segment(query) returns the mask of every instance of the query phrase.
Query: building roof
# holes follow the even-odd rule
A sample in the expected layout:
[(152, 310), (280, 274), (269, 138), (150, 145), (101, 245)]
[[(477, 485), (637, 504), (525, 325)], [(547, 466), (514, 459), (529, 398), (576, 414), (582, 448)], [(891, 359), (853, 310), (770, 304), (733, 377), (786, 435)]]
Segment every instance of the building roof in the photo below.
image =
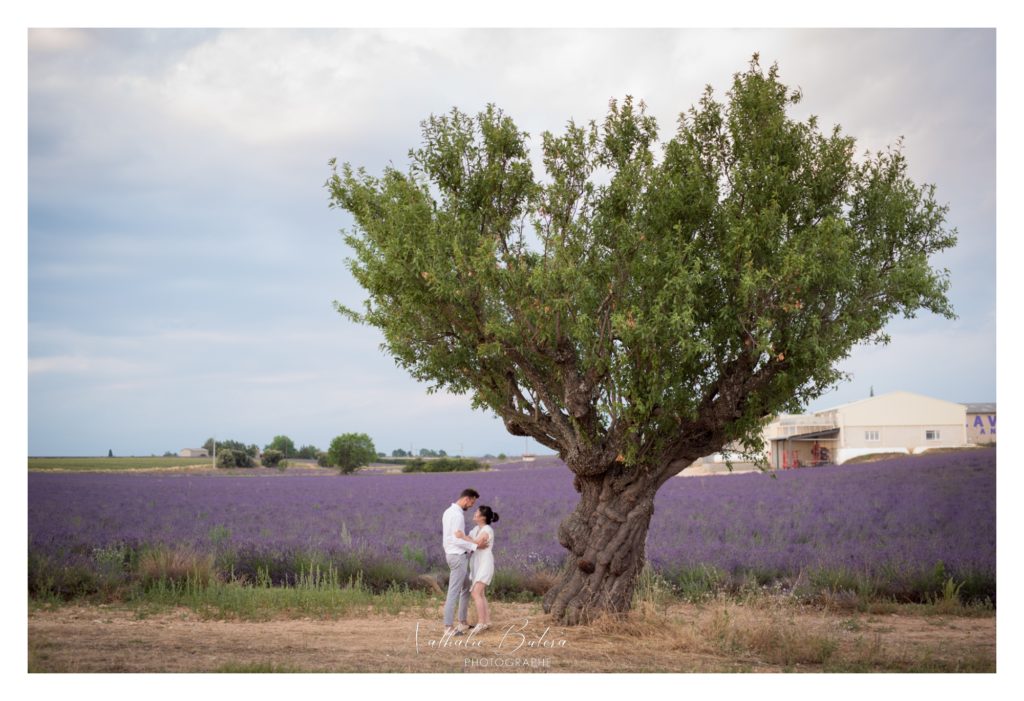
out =
[(916, 393), (899, 390), (892, 392), (873, 396), (859, 400), (842, 404), (829, 408), (813, 412), (815, 414), (823, 414), (847, 408), (854, 405), (888, 398), (897, 395), (907, 395), (936, 402), (943, 402), (949, 404), (956, 404), (956, 403)]
[(996, 402), (989, 402), (987, 403), (963, 403), (968, 413), (996, 413)]

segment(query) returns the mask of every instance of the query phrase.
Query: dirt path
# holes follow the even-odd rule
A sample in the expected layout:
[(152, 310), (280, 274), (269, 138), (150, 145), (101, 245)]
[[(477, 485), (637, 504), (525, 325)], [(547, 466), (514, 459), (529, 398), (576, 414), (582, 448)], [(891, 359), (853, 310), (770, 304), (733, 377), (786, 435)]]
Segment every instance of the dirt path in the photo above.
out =
[(377, 614), (333, 620), (286, 619), (263, 622), (207, 620), (186, 609), (143, 617), (128, 609), (103, 606), (69, 607), (31, 612), (28, 622), (29, 668), (37, 672), (169, 672), (250, 671), (417, 672), (480, 671), (580, 672), (801, 671), (995, 671), (995, 618), (834, 613), (744, 607), (734, 603), (716, 603), (705, 606), (682, 605), (626, 623), (604, 622), (588, 627), (567, 628), (553, 625), (537, 605), (494, 603), (494, 627), (480, 636), (441, 638), (440, 608), (434, 618), (420, 613)]

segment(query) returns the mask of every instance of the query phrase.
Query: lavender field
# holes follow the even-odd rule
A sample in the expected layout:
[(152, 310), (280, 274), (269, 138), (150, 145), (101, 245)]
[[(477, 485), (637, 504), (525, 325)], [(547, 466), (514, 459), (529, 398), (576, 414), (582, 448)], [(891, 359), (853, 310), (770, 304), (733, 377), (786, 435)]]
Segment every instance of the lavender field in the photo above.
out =
[[(557, 525), (576, 502), (569, 471), (554, 458), (530, 464), (506, 464), (481, 473), (419, 474), (324, 474), (248, 476), (177, 474), (28, 474), (29, 590), (89, 588), (90, 571), (100, 577), (114, 558), (116, 576), (129, 576), (132, 553), (154, 546), (185, 547), (214, 555), (217, 569), (226, 576), (264, 578), (282, 584), (310, 565), (332, 566), (344, 573), (359, 570), (371, 581), (412, 582), (420, 574), (446, 572), (440, 546), (440, 514), (467, 485), (480, 491), (481, 501), (501, 513), (495, 555), (501, 581), (508, 585), (536, 573), (557, 570), (565, 553), (556, 540)], [(964, 584), (963, 596), (995, 599), (996, 535), (996, 450), (990, 449), (904, 458), (868, 464), (800, 469), (777, 473), (675, 478), (658, 495), (646, 550), (654, 570), (683, 587), (698, 579), (861, 588), (914, 600), (939, 590), (948, 577)]]

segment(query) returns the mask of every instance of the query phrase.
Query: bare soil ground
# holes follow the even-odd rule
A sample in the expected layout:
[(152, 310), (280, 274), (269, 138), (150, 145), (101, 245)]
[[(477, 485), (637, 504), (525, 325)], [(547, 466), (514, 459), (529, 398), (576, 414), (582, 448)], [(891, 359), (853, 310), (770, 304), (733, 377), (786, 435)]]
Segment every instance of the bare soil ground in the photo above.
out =
[(493, 628), (480, 635), (443, 638), (440, 610), (407, 611), (394, 615), (375, 612), (333, 620), (286, 618), (264, 622), (206, 619), (192, 610), (180, 609), (149, 615), (118, 606), (65, 606), (31, 611), (28, 622), (29, 672), (206, 672), (210, 671), (353, 672), (607, 672), (950, 671), (995, 672), (995, 617), (850, 613), (717, 601), (705, 605), (675, 604), (665, 609), (632, 615), (628, 620), (605, 620), (583, 627), (555, 626), (536, 604), (492, 603)]

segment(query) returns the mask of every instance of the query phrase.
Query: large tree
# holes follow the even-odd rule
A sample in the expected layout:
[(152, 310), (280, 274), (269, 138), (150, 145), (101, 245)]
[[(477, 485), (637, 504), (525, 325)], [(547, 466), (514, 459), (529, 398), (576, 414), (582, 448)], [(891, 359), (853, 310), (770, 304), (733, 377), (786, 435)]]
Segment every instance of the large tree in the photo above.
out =
[(471, 392), (474, 407), (493, 410), (514, 436), (529, 436), (557, 452), (572, 472), (580, 503), (558, 528), (558, 541), (570, 552), (559, 578), (544, 598), (544, 609), (569, 624), (587, 620), (597, 612), (629, 609), (658, 488), (692, 461), (735, 443), (756, 449), (760, 426), (778, 411), (795, 411), (843, 378), (835, 366), (860, 342), (887, 342), (884, 327), (897, 313), (911, 318), (921, 308), (950, 318), (948, 271), (932, 270), (928, 256), (956, 243), (933, 188), (912, 183), (900, 145), (855, 158), (855, 141), (837, 128), (822, 134), (815, 117), (797, 122), (786, 113), (801, 97), (780, 82), (776, 65), (765, 72), (755, 55), (747, 70), (736, 75), (723, 104), (708, 87), (696, 106), (679, 116), (677, 130), (656, 158), (657, 126), (642, 102), (612, 100), (603, 125), (569, 123), (563, 135), (541, 134), (545, 181), (535, 179), (523, 132), (493, 104), (474, 119), (457, 110), (422, 122), (423, 147), (409, 152), (409, 173), (387, 166), (380, 178), (331, 160), (330, 205), (351, 212), (356, 226), (344, 238), (354, 252), (348, 268), (368, 293), (362, 314), (335, 302), (347, 318), (381, 328), (388, 353), (431, 391)]
[(365, 433), (347, 433), (333, 438), (327, 452), (327, 460), (330, 465), (337, 466), (342, 474), (351, 474), (360, 467), (367, 465), (377, 459), (377, 453), (371, 438)]
[(276, 435), (271, 442), (264, 447), (264, 451), (271, 450), (277, 450), (283, 453), (284, 457), (294, 457), (297, 453), (294, 443), (290, 437), (283, 435)]

